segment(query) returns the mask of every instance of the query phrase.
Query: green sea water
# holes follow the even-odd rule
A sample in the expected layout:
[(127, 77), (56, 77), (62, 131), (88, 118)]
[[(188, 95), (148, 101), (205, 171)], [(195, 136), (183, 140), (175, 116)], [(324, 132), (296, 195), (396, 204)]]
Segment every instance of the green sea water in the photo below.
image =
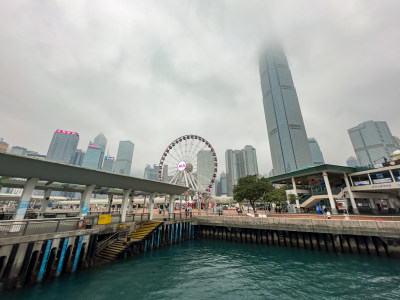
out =
[(221, 241), (193, 240), (181, 244), (159, 249), (132, 257), (115, 263), (72, 274), (66, 274), (62, 277), (18, 290), (0, 294), (0, 299), (28, 299), (32, 300), (71, 299), (107, 300), (120, 299), (292, 299), (400, 299), (400, 260), (378, 257), (331, 253), (273, 246), (242, 244)]

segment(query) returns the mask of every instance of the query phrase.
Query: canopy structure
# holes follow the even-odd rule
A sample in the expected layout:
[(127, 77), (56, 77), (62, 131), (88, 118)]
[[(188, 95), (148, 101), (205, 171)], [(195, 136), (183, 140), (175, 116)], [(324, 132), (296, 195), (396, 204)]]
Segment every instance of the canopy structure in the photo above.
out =
[(10, 178), (20, 178), (24, 179), (35, 178), (47, 182), (43, 183), (38, 182), (37, 189), (50, 189), (55, 190), (78, 191), (83, 188), (78, 186), (74, 187), (73, 184), (84, 186), (94, 185), (105, 193), (119, 194), (123, 192), (114, 189), (127, 190), (131, 189), (137, 192), (167, 194), (172, 194), (179, 195), (187, 191), (188, 187), (156, 181), (144, 179), (86, 168), (67, 164), (49, 161), (11, 154), (5, 153), (0, 153), (0, 176), (2, 176), (2, 182), (0, 183), (3, 187), (7, 186), (24, 188), (24, 180), (12, 180), (8, 186), (6, 181)]

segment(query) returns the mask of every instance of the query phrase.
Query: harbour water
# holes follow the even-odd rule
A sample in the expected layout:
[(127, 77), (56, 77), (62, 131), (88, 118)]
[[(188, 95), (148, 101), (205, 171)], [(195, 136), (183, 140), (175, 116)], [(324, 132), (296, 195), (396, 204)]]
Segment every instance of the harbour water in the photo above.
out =
[(368, 299), (372, 298), (383, 299), (400, 299), (400, 261), (383, 257), (337, 254), (299, 249), (203, 240), (193, 240), (142, 254), (111, 264), (63, 276), (59, 278), (13, 291), (0, 294), (0, 299), (28, 299), (32, 300), (71, 299), (108, 299), (282, 299)]

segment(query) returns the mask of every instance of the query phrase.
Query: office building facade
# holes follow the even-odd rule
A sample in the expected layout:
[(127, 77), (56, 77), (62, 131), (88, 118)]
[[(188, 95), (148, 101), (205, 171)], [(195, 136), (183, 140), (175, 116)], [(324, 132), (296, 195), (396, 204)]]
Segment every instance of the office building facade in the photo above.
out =
[(74, 156), (72, 162), (73, 165), (81, 166), (85, 155), (85, 152), (83, 150), (79, 149), (77, 149), (74, 154)]
[(395, 143), (396, 148), (399, 150), (400, 150), (400, 138), (396, 136), (393, 136)]
[(158, 173), (159, 165), (157, 164), (152, 165), (154, 166), (146, 165), (144, 172), (144, 179), (155, 180), (155, 181), (158, 180)]
[(103, 171), (112, 172), (114, 171), (114, 164), (115, 158), (107, 155), (104, 158), (102, 169)]
[(28, 152), (28, 150), (26, 148), (18, 146), (13, 146), (10, 151), (10, 153), (20, 155), (26, 156)]
[(221, 173), (219, 181), (217, 182), (217, 186), (216, 191), (217, 191), (216, 195), (219, 196), (228, 195), (227, 188), (227, 177), (225, 172)]
[(226, 176), (227, 196), (233, 196), (233, 188), (237, 183), (239, 179), (248, 175), (258, 175), (258, 166), (257, 162), (256, 149), (250, 145), (246, 145), (243, 150), (234, 150), (230, 149), (226, 150), (225, 155), (226, 172)]
[(120, 141), (116, 160), (114, 164), (114, 173), (116, 173), (124, 175), (130, 175), (132, 163), (133, 154), (134, 150), (134, 144), (130, 141)]
[(106, 149), (107, 144), (107, 140), (103, 133), (101, 133), (95, 137), (93, 143), (97, 145), (98, 147), (102, 149), (102, 153), (100, 159), (100, 170), (102, 167), (103, 161)]
[(198, 188), (201, 191), (206, 191), (212, 180), (212, 187), (210, 190), (211, 195), (215, 195), (215, 179), (213, 178), (214, 170), (214, 157), (211, 151), (202, 150), (197, 153), (197, 173), (196, 171)]
[(61, 130), (57, 129), (54, 133), (46, 156), (48, 160), (66, 163), (70, 163), (73, 159), (75, 151), (76, 151), (79, 140), (79, 134), (76, 132)]
[(82, 162), (82, 167), (83, 167), (100, 170), (102, 165), (102, 158), (104, 154), (103, 148), (100, 146), (96, 144), (90, 143), (88, 147), (85, 155)]
[(264, 108), (269, 140), (270, 149), (274, 172), (274, 175), (279, 175), (312, 165), (312, 160), (305, 127), (296, 91), (287, 59), (282, 48), (278, 45), (272, 45), (260, 56), (259, 68)]
[(372, 166), (384, 162), (385, 159), (389, 160), (389, 156), (396, 148), (395, 141), (386, 122), (382, 121), (366, 121), (348, 130), (351, 141), (360, 166)]
[(316, 138), (310, 138), (308, 139), (313, 165), (321, 165), (325, 164), (325, 163), (322, 152), (320, 149), (318, 142), (314, 139)]

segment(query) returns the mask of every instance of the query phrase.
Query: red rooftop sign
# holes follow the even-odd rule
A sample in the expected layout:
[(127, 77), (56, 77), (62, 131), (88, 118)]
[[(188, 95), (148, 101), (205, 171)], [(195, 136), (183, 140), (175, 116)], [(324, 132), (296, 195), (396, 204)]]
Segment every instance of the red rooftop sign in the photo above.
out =
[(59, 133), (67, 134), (74, 135), (78, 135), (78, 133), (76, 132), (61, 130), (57, 129), (56, 132)]

